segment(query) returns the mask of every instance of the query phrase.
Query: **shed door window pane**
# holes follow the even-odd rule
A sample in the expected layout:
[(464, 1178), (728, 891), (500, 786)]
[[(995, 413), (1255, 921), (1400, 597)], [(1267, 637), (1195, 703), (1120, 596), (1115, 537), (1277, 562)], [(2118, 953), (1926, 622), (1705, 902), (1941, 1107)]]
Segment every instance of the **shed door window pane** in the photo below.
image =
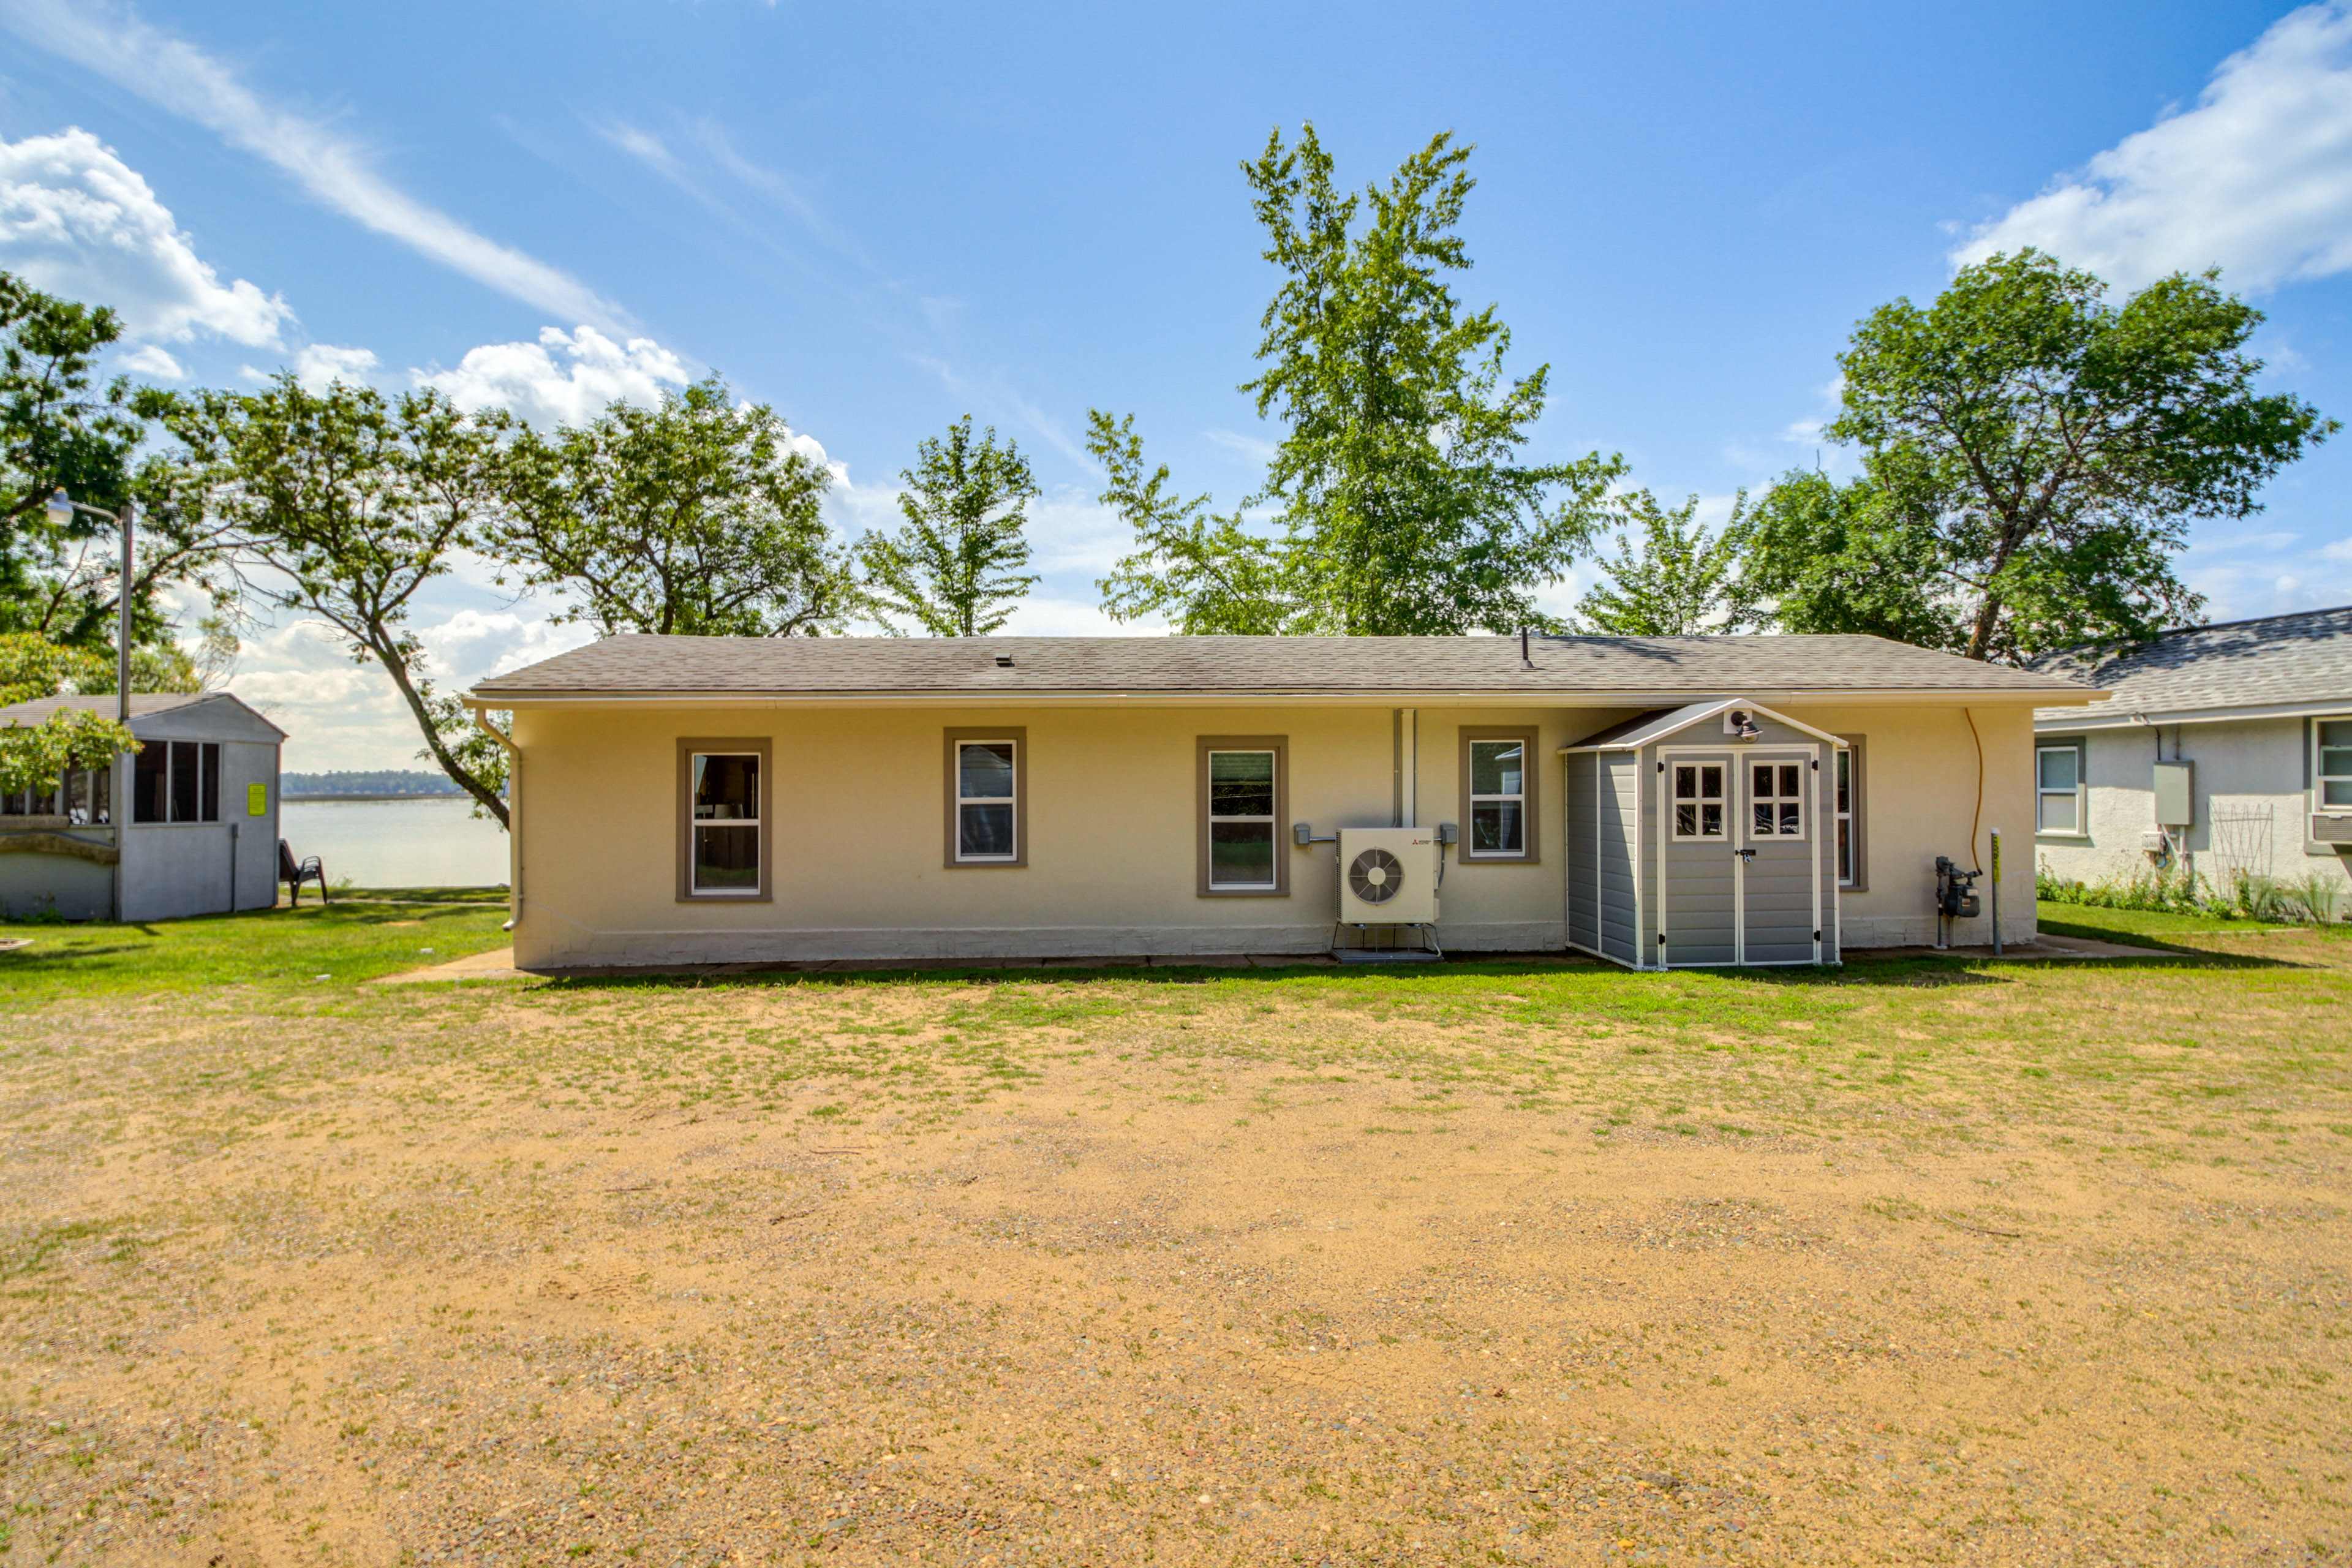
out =
[(1672, 767), (1674, 823), (1672, 835), (1676, 838), (1709, 839), (1725, 837), (1726, 825), (1725, 788), (1727, 769), (1720, 763), (1677, 763)]
[(2322, 721), (2317, 726), (2317, 770), (2321, 805), (2330, 809), (2352, 809), (2352, 719)]
[(1802, 791), (1806, 767), (1801, 763), (1758, 762), (1749, 765), (1749, 828), (1753, 837), (1790, 839), (1802, 837)]
[(691, 758), (691, 887), (694, 891), (725, 894), (756, 894), (761, 889), (760, 842), (761, 798), (760, 757), (755, 753), (695, 753)]
[(1010, 860), (1017, 858), (1016, 802), (1018, 763), (1016, 742), (1008, 740), (959, 742), (957, 754), (957, 858), (961, 860)]
[(134, 821), (142, 824), (168, 822), (170, 818), (169, 762), (171, 747), (168, 743), (150, 742), (134, 756)]
[(1471, 802), (1471, 853), (1474, 857), (1518, 858), (1526, 854), (1525, 816), (1525, 763), (1527, 746), (1524, 741), (1515, 739), (1470, 742)]
[(2081, 752), (2074, 745), (2038, 749), (2037, 753), (2037, 830), (2045, 833), (2077, 833), (2082, 832), (2081, 785)]
[(1276, 752), (1254, 751), (1212, 751), (1209, 757), (1210, 885), (1213, 889), (1270, 889), (1276, 885)]

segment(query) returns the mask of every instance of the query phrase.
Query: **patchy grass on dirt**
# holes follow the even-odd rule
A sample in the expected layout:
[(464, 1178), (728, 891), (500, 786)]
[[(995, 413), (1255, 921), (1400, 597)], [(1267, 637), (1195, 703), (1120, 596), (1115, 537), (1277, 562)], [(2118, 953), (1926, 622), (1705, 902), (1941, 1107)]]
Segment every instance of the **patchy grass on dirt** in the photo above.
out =
[(2161, 941), (2145, 961), (1856, 963), (1839, 973), (1633, 975), (1583, 964), (1461, 964), (1399, 971), (1148, 971), (373, 987), (362, 979), (497, 942), (498, 912), (418, 907), (156, 930), (155, 970), (0, 952), (0, 1538), (9, 1561), (156, 1563), (2340, 1563), (2352, 1538), (2352, 942), (2311, 931), (2160, 931), (2072, 910), (2087, 933)]

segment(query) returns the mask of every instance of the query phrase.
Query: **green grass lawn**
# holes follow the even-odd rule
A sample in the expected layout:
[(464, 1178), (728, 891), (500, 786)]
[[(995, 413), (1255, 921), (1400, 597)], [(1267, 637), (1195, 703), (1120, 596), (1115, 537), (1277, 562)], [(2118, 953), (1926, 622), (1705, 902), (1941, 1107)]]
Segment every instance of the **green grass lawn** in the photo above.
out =
[(2352, 938), (2352, 923), (2318, 927), (2242, 920), (2200, 913), (2118, 910), (2042, 900), (2037, 905), (2037, 921), (2041, 930), (2056, 934), (2153, 947), (2169, 946), (2182, 938), (2305, 931), (2342, 939)]
[[(496, 902), (307, 902), (299, 908), (137, 924), (0, 924), (0, 942), (20, 938), (29, 944), (0, 952), (0, 1011), (37, 1007), (71, 997), (113, 994), (184, 992), (235, 984), (291, 991), (345, 986), (505, 945), (503, 893)], [(412, 896), (441, 900), (439, 890), (417, 889)]]

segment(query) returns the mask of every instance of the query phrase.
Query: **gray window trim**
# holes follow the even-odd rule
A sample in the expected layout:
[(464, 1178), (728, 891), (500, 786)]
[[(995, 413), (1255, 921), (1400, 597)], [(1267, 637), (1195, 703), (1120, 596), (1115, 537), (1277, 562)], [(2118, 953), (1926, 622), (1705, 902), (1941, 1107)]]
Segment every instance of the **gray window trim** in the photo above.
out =
[[(1847, 734), (1837, 737), (1844, 742), (1848, 757), (1850, 809), (1848, 832), (1853, 873), (1851, 879), (1839, 880), (1837, 886), (1850, 891), (1868, 891), (1867, 819), (1868, 807), (1864, 735)], [(1835, 780), (1833, 772), (1831, 783), (1832, 859), (1835, 859)], [(1831, 765), (1835, 768), (1834, 755)]]
[[(1204, 898), (1286, 898), (1290, 891), (1289, 857), (1282, 851), (1289, 837), (1284, 826), (1289, 817), (1287, 749), (1286, 735), (1202, 735), (1196, 741), (1196, 895)], [(1213, 751), (1270, 751), (1275, 756), (1274, 854), (1275, 885), (1270, 888), (1213, 888), (1210, 822), (1210, 755)]]
[(2337, 822), (2352, 818), (2352, 807), (2328, 807), (2323, 800), (2319, 772), (2319, 727), (2322, 723), (2352, 721), (2352, 710), (2309, 715), (2304, 725), (2304, 770), (2307, 807), (2304, 821), (2305, 853), (2310, 857), (2334, 858), (2352, 854), (2352, 840), (2341, 841), (2318, 837), (2325, 820), (2330, 832)]
[[(1002, 725), (983, 727), (950, 727), (943, 730), (944, 808), (943, 865), (950, 870), (1020, 869), (1028, 866), (1029, 837), (1027, 819), (1029, 755), (1025, 726)], [(961, 858), (958, 807), (961, 804), (958, 744), (975, 742), (1010, 742), (1013, 747), (1014, 856), (1008, 858)]]
[[(1529, 866), (1540, 864), (1543, 837), (1539, 784), (1541, 772), (1537, 760), (1542, 754), (1539, 727), (1531, 725), (1461, 726), (1459, 742), (1459, 804), (1462, 840), (1460, 863), (1486, 866)], [(1470, 847), (1472, 834), (1472, 742), (1515, 740), (1524, 743), (1521, 792), (1523, 846), (1519, 852), (1475, 854)]]
[[(775, 798), (771, 742), (763, 737), (688, 737), (677, 741), (677, 903), (755, 904), (773, 901), (774, 863), (772, 848)], [(760, 885), (755, 893), (696, 890), (692, 881), (692, 757), (696, 754), (753, 754), (759, 759), (760, 815), (758, 820)]]
[[(2083, 736), (2036, 736), (2033, 759), (2034, 837), (2067, 844), (2086, 844), (2090, 841), (2087, 793), (2087, 739)], [(2076, 830), (2045, 830), (2042, 826), (2042, 803), (2044, 793), (2055, 794), (2063, 792), (2044, 792), (2041, 786), (2040, 755), (2046, 751), (2073, 750), (2076, 757)]]

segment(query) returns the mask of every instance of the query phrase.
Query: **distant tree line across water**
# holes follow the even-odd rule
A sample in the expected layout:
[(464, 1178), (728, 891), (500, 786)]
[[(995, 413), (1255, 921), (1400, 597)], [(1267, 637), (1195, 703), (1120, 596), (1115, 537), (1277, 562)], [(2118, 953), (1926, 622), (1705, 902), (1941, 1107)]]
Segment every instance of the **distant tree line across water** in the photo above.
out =
[(463, 796), (467, 793), (445, 774), (425, 770), (337, 770), (321, 773), (285, 773), (280, 775), (281, 797), (287, 799), (311, 797), (360, 797)]

